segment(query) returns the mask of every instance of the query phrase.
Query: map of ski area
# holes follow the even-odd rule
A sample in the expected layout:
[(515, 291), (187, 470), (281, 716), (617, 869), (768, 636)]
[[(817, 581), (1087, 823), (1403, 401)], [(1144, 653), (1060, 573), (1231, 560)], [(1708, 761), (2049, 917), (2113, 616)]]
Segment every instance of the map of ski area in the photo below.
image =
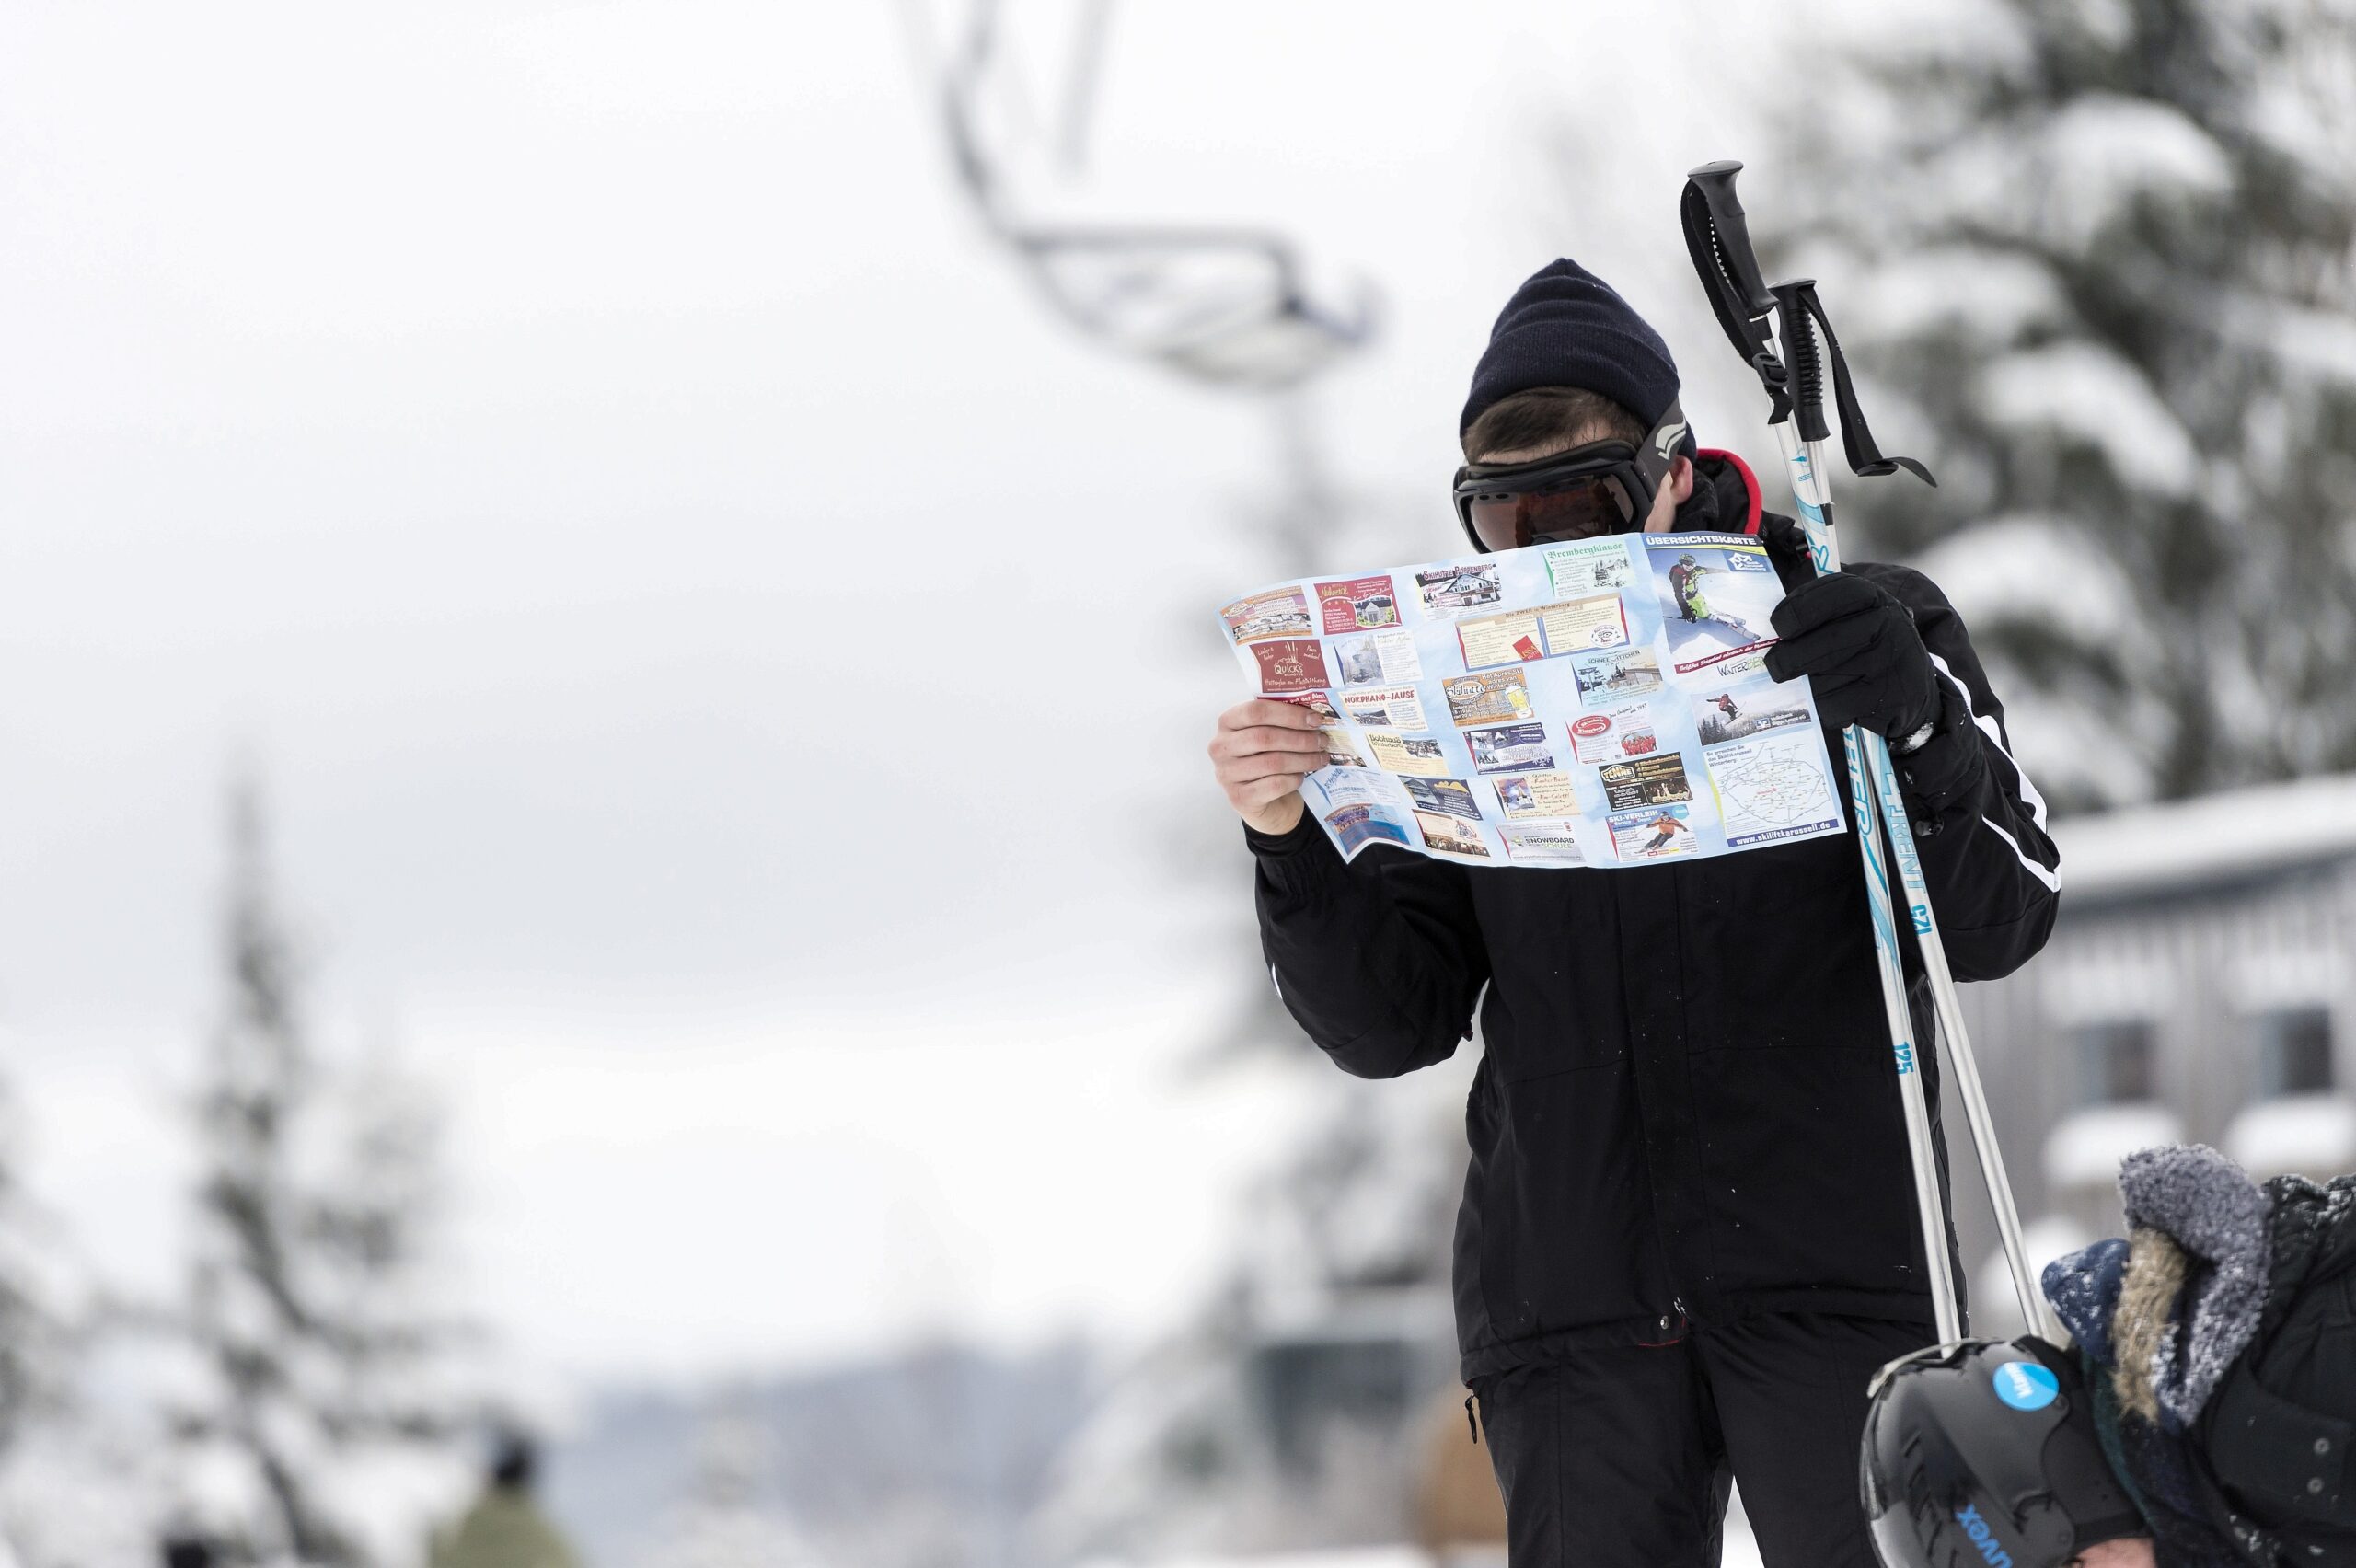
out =
[(1842, 831), (1840, 796), (1807, 682), (1774, 683), (1762, 668), (1782, 586), (1761, 544), (1747, 536), (1694, 533), (1617, 536), (1341, 577), (1303, 579), (1253, 592), (1221, 607), (1219, 623), (1258, 694), (1308, 708), (1322, 718), (1329, 764), (1304, 780), (1303, 797), (1345, 859), (1383, 843), (1464, 864), (1605, 868), (1720, 854)]

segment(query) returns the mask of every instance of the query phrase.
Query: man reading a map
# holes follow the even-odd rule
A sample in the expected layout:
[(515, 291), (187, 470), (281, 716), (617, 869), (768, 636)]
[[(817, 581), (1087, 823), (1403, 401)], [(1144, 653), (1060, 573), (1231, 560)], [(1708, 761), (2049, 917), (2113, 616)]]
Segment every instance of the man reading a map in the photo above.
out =
[[(1856, 1459), (1869, 1375), (1934, 1333), (1905, 1136), (1857, 849), (1838, 835), (1711, 857), (1648, 859), (1642, 830), (1611, 870), (1466, 866), (1376, 844), (1345, 864), (1299, 792), (1326, 754), (1313, 713), (1256, 698), (1221, 714), (1209, 754), (1254, 858), (1263, 950), (1288, 1009), (1340, 1067), (1364, 1078), (1393, 1077), (1448, 1058), (1480, 1022), (1484, 1047), (1466, 1117), (1472, 1155), (1454, 1242), (1460, 1358), (1507, 1503), (1512, 1568), (1697, 1568), (1715, 1563), (1730, 1482), (1738, 1480), (1767, 1568), (1873, 1568), (1857, 1498)], [(1697, 446), (1677, 406), (1679, 377), (1663, 340), (1611, 287), (1565, 259), (1525, 282), (1498, 318), (1461, 417), (1460, 520), (1484, 551), (1639, 530), (1761, 536), (1784, 583), (1766, 673), (1810, 679), (1832, 757), (1851, 722), (1890, 738), (1954, 974), (1964, 981), (2007, 974), (2044, 944), (2060, 886), (2043, 803), (2009, 753), (2002, 709), (1954, 608), (1921, 572), (1873, 563), (1817, 579), (1793, 522), (1763, 513), (1759, 485), (1738, 455)], [(1918, 1039), (1931, 1031), (1927, 992), (1910, 937), (1902, 938)], [(1663, 856), (1692, 835), (1663, 827), (1649, 836)]]

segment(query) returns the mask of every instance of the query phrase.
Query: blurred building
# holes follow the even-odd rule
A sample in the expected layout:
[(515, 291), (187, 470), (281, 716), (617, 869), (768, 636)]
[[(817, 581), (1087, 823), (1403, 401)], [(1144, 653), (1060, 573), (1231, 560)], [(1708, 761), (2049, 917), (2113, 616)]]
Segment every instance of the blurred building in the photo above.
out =
[[(2218, 1147), (2258, 1177), (2295, 1171), (2319, 1180), (2356, 1169), (2356, 1064), (2349, 1058), (2356, 1009), (2349, 978), (2356, 961), (2356, 775), (2310, 779), (2068, 820), (2054, 829), (2062, 849), (2062, 902), (2053, 936), (2041, 956), (2006, 981), (1962, 987), (1964, 1005), (2032, 1251), (2046, 1258), (2121, 1228), (2115, 1184), (2119, 1159), (2151, 1144), (2194, 1140)], [(1947, 1121), (1967, 1258), (1987, 1260), (1973, 1274), (1976, 1313), (1983, 1329), (2010, 1321), (2010, 1293), (1964, 1141), (1960, 1109), (1951, 1095)]]

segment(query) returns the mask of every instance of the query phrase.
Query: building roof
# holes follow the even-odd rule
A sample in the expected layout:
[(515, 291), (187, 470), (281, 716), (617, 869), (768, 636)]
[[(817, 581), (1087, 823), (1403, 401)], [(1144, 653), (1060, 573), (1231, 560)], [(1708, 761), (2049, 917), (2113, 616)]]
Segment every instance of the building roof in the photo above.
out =
[(2077, 898), (2111, 899), (2156, 894), (2200, 884), (2248, 878), (2356, 857), (2356, 775), (2333, 775), (2066, 819), (2055, 824), (2064, 905)]

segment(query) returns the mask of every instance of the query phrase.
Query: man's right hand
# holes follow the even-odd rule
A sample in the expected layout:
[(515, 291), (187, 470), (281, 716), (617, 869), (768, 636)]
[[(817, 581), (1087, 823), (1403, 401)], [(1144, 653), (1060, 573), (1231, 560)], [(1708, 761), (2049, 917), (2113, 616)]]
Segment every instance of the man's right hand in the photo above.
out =
[(1216, 775), (1231, 806), (1252, 829), (1271, 836), (1284, 835), (1299, 824), (1306, 807), (1298, 789), (1303, 778), (1325, 766), (1327, 754), (1317, 714), (1299, 705), (1254, 698), (1222, 712), (1208, 749)]

